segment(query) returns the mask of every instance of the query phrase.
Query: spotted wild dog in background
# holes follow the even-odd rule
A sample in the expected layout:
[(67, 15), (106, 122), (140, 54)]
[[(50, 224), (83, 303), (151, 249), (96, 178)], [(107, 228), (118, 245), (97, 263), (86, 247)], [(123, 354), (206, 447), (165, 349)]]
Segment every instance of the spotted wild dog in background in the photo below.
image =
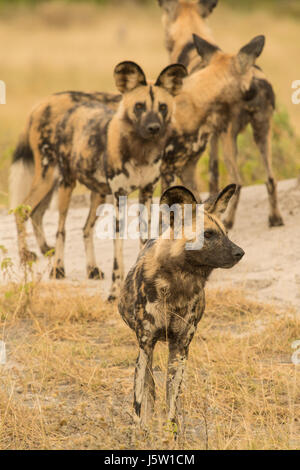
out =
[[(46, 156), (33, 150), (40, 144), (40, 128), (30, 128), (27, 137), (35, 158), (35, 173), (32, 186), (23, 204), (30, 206), (32, 215), (39, 205), (44, 203), (54, 189), (58, 187), (59, 222), (56, 241), (53, 275), (58, 278), (65, 277), (64, 261), (65, 222), (72, 192), (77, 180), (92, 190), (92, 201), (90, 211), (85, 228), (87, 264), (88, 272), (92, 273), (98, 269), (95, 264), (92, 233), (96, 218), (96, 209), (104, 201), (107, 194), (113, 194), (117, 207), (119, 196), (125, 196), (135, 190), (140, 188), (140, 203), (150, 205), (154, 186), (160, 177), (160, 166), (166, 140), (170, 132), (174, 105), (174, 96), (179, 92), (186, 73), (185, 66), (173, 64), (162, 71), (154, 85), (147, 83), (144, 73), (138, 65), (132, 62), (123, 62), (116, 67), (114, 74), (117, 88), (123, 94), (116, 113), (112, 108), (93, 100), (78, 103), (68, 110), (56, 124), (53, 130), (53, 151)], [(117, 219), (116, 226), (117, 236), (114, 242), (114, 254), (113, 281), (111, 291), (111, 298), (116, 298), (123, 275), (122, 242), (118, 237), (119, 224)], [(17, 212), (16, 217), (20, 253), (22, 257), (30, 256), (26, 245), (24, 220)], [(48, 111), (48, 118), (51, 114), (51, 107)]]
[[(282, 226), (283, 222), (278, 205), (277, 186), (272, 167), (272, 119), (275, 107), (275, 96), (272, 86), (263, 73), (256, 65), (253, 70), (253, 79), (250, 88), (232, 108), (231, 118), (226, 131), (220, 134), (216, 133), (211, 137), (210, 146), (210, 193), (216, 193), (218, 189), (218, 141), (220, 136), (222, 144), (224, 159), (230, 178), (237, 186), (237, 192), (230, 205), (225, 222), (225, 224), (229, 229), (233, 226), (239, 199), (242, 182), (237, 163), (238, 150), (237, 145), (237, 137), (246, 127), (250, 123), (252, 127), (255, 142), (259, 149), (267, 174), (267, 187), (270, 209), (269, 226)], [(191, 74), (192, 73), (208, 65), (212, 55), (207, 54), (205, 60), (197, 58), (196, 44), (193, 40), (193, 34), (196, 34), (215, 43), (204, 19), (213, 11), (219, 0), (200, 0), (195, 3), (179, 0), (157, 0), (163, 9), (163, 22), (165, 30), (167, 48), (169, 52), (171, 61), (175, 61), (185, 65)], [(197, 158), (185, 170), (189, 178), (195, 178)]]
[(184, 81), (183, 88), (176, 98), (175, 123), (175, 129), (167, 142), (161, 169), (162, 175), (163, 190), (174, 183), (176, 176), (180, 178), (184, 185), (197, 193), (197, 187), (194, 176), (196, 165), (200, 156), (204, 151), (211, 136), (225, 133), (230, 122), (233, 110), (244, 94), (250, 90), (254, 72), (254, 63), (263, 50), (265, 40), (263, 35), (256, 37), (245, 46), (235, 55), (223, 52), (215, 45), (210, 43), (196, 35), (193, 36), (195, 47), (203, 62), (208, 62), (207, 66), (191, 73)]
[[(136, 364), (134, 383), (134, 410), (138, 420), (144, 424), (153, 411), (155, 396), (155, 386), (152, 367), (153, 351), (157, 341), (167, 341), (169, 349), (167, 380), (167, 396), (168, 418), (171, 422), (177, 422), (177, 404), (190, 344), (205, 309), (205, 285), (211, 272), (217, 268), (231, 268), (240, 261), (244, 254), (243, 250), (228, 239), (225, 228), (220, 219), (236, 189), (236, 185), (229, 185), (218, 196), (210, 198), (204, 205), (204, 223), (197, 228), (195, 220), (197, 201), (191, 192), (184, 187), (176, 186), (169, 189), (163, 194), (160, 203), (167, 205), (172, 209), (176, 203), (181, 206), (188, 204), (193, 206), (192, 224), (184, 224), (184, 231), (179, 238), (174, 236), (174, 224), (170, 230), (170, 235), (165, 239), (161, 236), (155, 240), (149, 240), (140, 254), (136, 263), (130, 271), (122, 287), (119, 304), (119, 312), (126, 323), (136, 334), (139, 347), (139, 353)], [(202, 245), (193, 250), (186, 250), (186, 242), (192, 243), (202, 237)]]
[(200, 60), (193, 42), (192, 33), (198, 34), (202, 38), (214, 44), (215, 40), (206, 20), (218, 4), (218, 0), (200, 0), (195, 3), (185, 0), (158, 0), (159, 5), (163, 11), (162, 20), (165, 37), (165, 46), (171, 58), (176, 56), (180, 63), (185, 63), (189, 72), (192, 72), (194, 67), (198, 69)]

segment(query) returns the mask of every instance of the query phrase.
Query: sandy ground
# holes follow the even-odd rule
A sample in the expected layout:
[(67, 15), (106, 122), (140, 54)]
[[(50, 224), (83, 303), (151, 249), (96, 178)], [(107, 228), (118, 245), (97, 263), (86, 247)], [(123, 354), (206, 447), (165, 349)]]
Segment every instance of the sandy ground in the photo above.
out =
[[(247, 254), (238, 266), (230, 270), (216, 270), (210, 278), (209, 286), (227, 288), (231, 286), (243, 288), (252, 296), (264, 301), (294, 306), (300, 312), (300, 187), (296, 180), (287, 180), (279, 183), (279, 197), (281, 210), (285, 221), (284, 227), (270, 229), (267, 224), (268, 216), (268, 206), (266, 189), (264, 185), (248, 187), (243, 189), (235, 227), (231, 234), (231, 239), (242, 247)], [(99, 291), (105, 298), (110, 286), (112, 263), (112, 241), (95, 240), (98, 265), (105, 272), (105, 281), (86, 281), (85, 260), (82, 232), (88, 209), (85, 196), (78, 197), (73, 202), (68, 217), (66, 231), (66, 246), (65, 265), (67, 277), (66, 281), (48, 281), (80, 284), (90, 292)], [(18, 267), (17, 242), (14, 217), (3, 209), (0, 213), (0, 243), (8, 250), (7, 254), (15, 264), (9, 278), (21, 279), (21, 272)], [(57, 212), (48, 210), (45, 217), (45, 229), (49, 244), (54, 244), (57, 222)], [(139, 245), (137, 241), (127, 240), (124, 245), (126, 271), (132, 266), (138, 253)], [(48, 279), (49, 263), (41, 255), (35, 269), (44, 279)], [(28, 240), (30, 249), (37, 251), (36, 243), (29, 223), (28, 230), (29, 235)], [(0, 282), (6, 282), (8, 278), (0, 271)]]

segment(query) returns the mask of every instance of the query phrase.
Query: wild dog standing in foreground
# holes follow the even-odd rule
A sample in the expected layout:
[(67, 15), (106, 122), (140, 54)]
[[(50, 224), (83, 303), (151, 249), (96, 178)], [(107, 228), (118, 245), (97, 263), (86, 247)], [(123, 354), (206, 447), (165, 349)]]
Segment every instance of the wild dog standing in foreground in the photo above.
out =
[[(205, 308), (205, 297), (204, 288), (207, 280), (212, 271), (217, 268), (230, 268), (240, 261), (244, 254), (243, 250), (228, 239), (225, 228), (219, 218), (226, 208), (236, 189), (236, 185), (229, 185), (218, 196), (207, 201), (204, 205), (204, 223), (197, 228), (195, 218), (197, 202), (192, 193), (185, 188), (180, 186), (170, 188), (162, 196), (161, 203), (170, 206), (177, 204), (182, 206), (188, 204), (194, 206), (191, 227), (185, 226), (182, 238), (174, 239), (174, 225), (167, 240), (161, 236), (156, 240), (149, 240), (141, 252), (135, 265), (130, 271), (122, 288), (119, 304), (119, 312), (124, 320), (136, 334), (139, 347), (139, 355), (136, 363), (134, 383), (134, 410), (138, 419), (145, 423), (148, 414), (152, 415), (155, 398), (155, 386), (152, 369), (153, 351), (157, 341), (168, 341), (169, 351), (167, 382), (167, 395), (168, 417), (171, 422), (177, 422), (177, 403), (190, 344)], [(203, 238), (202, 247), (192, 250), (186, 250), (186, 243), (192, 243)]]
[[(162, 71), (154, 85), (147, 84), (146, 78), (141, 68), (133, 62), (124, 62), (115, 67), (115, 84), (123, 96), (116, 113), (110, 108), (98, 102), (93, 101), (81, 102), (68, 110), (56, 125), (51, 158), (38, 158), (40, 154), (35, 152), (35, 175), (31, 189), (23, 204), (31, 206), (31, 216), (49, 196), (54, 188), (58, 186), (59, 209), (59, 222), (56, 241), (53, 275), (58, 278), (64, 276), (64, 261), (65, 222), (72, 192), (77, 180), (92, 190), (92, 203), (86, 225), (86, 234), (85, 238), (88, 272), (97, 270), (94, 258), (92, 231), (96, 218), (96, 208), (104, 202), (106, 194), (113, 194), (118, 210), (118, 197), (127, 195), (136, 189), (140, 189), (140, 203), (150, 205), (154, 186), (160, 177), (160, 166), (166, 140), (170, 131), (174, 104), (174, 97), (179, 91), (187, 71), (183, 65), (171, 65)], [(117, 295), (123, 274), (122, 240), (118, 238), (120, 221), (116, 220), (116, 238), (114, 242), (114, 261), (111, 299)], [(16, 213), (20, 253), (23, 258), (29, 255), (25, 238), (24, 218)], [(34, 134), (33, 128), (31, 146), (38, 145), (39, 141)]]
[[(255, 142), (260, 151), (267, 175), (267, 187), (270, 209), (269, 226), (280, 226), (284, 224), (278, 207), (277, 186), (272, 167), (272, 119), (275, 107), (275, 96), (272, 86), (263, 73), (260, 68), (254, 67), (253, 72), (254, 76), (250, 88), (232, 108), (231, 117), (227, 127), (226, 132), (216, 133), (212, 136), (210, 143), (210, 193), (218, 193), (218, 141), (220, 136), (222, 144), (224, 159), (231, 181), (237, 184), (237, 191), (228, 210), (225, 224), (229, 229), (233, 226), (241, 188), (242, 182), (237, 163), (237, 137), (246, 127), (250, 123), (252, 127)], [(209, 41), (215, 43), (211, 33), (206, 23), (205, 19), (216, 7), (218, 0), (199, 0), (195, 3), (182, 0), (157, 0), (164, 11), (163, 20), (166, 38), (166, 44), (172, 62), (176, 61), (185, 65), (190, 73), (197, 71), (206, 66), (213, 57), (213, 49), (206, 55), (205, 60), (199, 58), (197, 51), (197, 45), (193, 40), (194, 33)], [(184, 170), (191, 178), (195, 178), (197, 158)]]

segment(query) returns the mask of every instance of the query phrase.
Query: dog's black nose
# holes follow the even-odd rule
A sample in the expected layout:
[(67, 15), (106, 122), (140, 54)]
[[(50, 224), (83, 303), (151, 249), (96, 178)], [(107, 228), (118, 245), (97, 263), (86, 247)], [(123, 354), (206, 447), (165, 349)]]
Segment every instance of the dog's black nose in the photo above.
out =
[(149, 124), (147, 128), (148, 132), (153, 135), (157, 135), (160, 131), (161, 126), (157, 123), (151, 123), (153, 124)]
[(237, 247), (235, 249), (234, 247), (233, 253), (233, 257), (238, 261), (242, 259), (242, 258), (245, 254), (244, 250), (240, 249), (242, 248)]

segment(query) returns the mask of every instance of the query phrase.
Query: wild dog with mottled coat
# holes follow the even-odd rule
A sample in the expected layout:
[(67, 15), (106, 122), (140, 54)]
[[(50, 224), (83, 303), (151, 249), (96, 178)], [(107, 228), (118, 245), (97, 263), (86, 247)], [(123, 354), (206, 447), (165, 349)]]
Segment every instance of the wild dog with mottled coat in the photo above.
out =
[[(104, 201), (107, 194), (113, 194), (117, 209), (119, 196), (126, 196), (136, 189), (140, 189), (140, 204), (150, 205), (154, 186), (160, 177), (160, 167), (165, 143), (171, 129), (174, 106), (174, 97), (180, 90), (187, 69), (181, 65), (171, 65), (162, 71), (155, 84), (148, 84), (144, 73), (138, 65), (132, 62), (123, 62), (116, 67), (114, 75), (117, 87), (122, 94), (122, 99), (116, 112), (103, 104), (92, 100), (77, 104), (67, 111), (56, 126), (53, 142), (53, 151), (41, 159), (35, 159), (35, 174), (31, 190), (23, 203), (31, 208), (30, 216), (58, 185), (59, 211), (59, 221), (56, 239), (55, 256), (53, 275), (58, 278), (65, 276), (63, 257), (64, 255), (65, 223), (72, 192), (77, 180), (92, 191), (92, 203), (86, 226), (86, 247), (88, 271), (93, 272), (97, 269), (93, 255), (92, 228), (96, 219), (96, 209)], [(111, 291), (111, 299), (116, 297), (123, 274), (122, 241), (119, 237), (119, 224), (117, 219), (116, 226), (117, 232), (114, 247), (113, 281)], [(16, 217), (19, 239), (19, 247), (22, 257), (29, 256), (25, 240), (24, 219), (17, 212)], [(40, 141), (33, 138), (36, 144)]]
[[(232, 108), (231, 119), (224, 133), (212, 135), (210, 143), (210, 192), (215, 194), (218, 190), (218, 141), (220, 136), (222, 144), (224, 159), (231, 181), (237, 184), (238, 189), (227, 213), (225, 224), (229, 229), (233, 226), (239, 199), (242, 182), (237, 163), (237, 156), (238, 152), (237, 143), (238, 134), (245, 130), (249, 122), (252, 127), (255, 142), (260, 151), (267, 175), (267, 188), (270, 208), (269, 221), (269, 226), (280, 226), (284, 224), (278, 207), (277, 186), (272, 166), (272, 119), (275, 107), (275, 96), (272, 86), (260, 68), (254, 67), (253, 79), (250, 88)], [(211, 32), (205, 20), (212, 13), (219, 0), (199, 0), (193, 3), (183, 0), (157, 0), (163, 9), (163, 22), (166, 38), (166, 44), (171, 60), (184, 64), (190, 73), (197, 71), (206, 66), (212, 58), (214, 51), (206, 55), (205, 60), (199, 58), (196, 45), (193, 40), (193, 34), (197, 34), (211, 42), (215, 42)], [(196, 190), (197, 184), (194, 179), (197, 161), (196, 159), (185, 171), (193, 180), (193, 185)]]
[[(10, 206), (13, 210), (24, 202), (31, 188), (35, 173), (35, 162), (44, 167), (53, 163), (57, 160), (56, 129), (62, 119), (80, 105), (86, 103), (90, 105), (102, 103), (116, 112), (122, 98), (122, 94), (104, 93), (98, 92), (90, 93), (74, 91), (56, 93), (44, 99), (34, 107), (29, 116), (25, 130), (21, 136), (14, 153), (10, 173)], [(57, 188), (50, 183), (49, 191), (30, 215), (36, 240), (42, 254), (46, 254), (54, 248), (48, 245), (43, 226), (43, 217), (50, 204), (53, 194)], [(101, 275), (98, 268), (88, 269), (88, 277), (92, 279), (100, 279)], [(89, 235), (87, 223), (83, 230), (85, 245)], [(35, 253), (25, 252), (26, 258), (36, 259)], [(96, 195), (91, 194), (91, 205), (96, 199)]]
[(211, 136), (225, 133), (231, 120), (234, 107), (250, 89), (253, 78), (254, 70), (253, 65), (262, 52), (265, 40), (263, 35), (256, 37), (242, 48), (237, 54), (229, 54), (222, 51), (215, 45), (193, 34), (194, 45), (201, 60), (208, 63), (206, 67), (196, 70), (185, 79), (182, 90), (176, 98), (175, 125), (175, 130), (167, 142), (161, 170), (164, 189), (172, 185), (178, 175), (185, 186), (196, 192), (198, 188), (194, 180), (196, 164), (200, 156), (204, 151)]
[[(204, 223), (198, 227), (195, 221), (197, 201), (190, 191), (180, 186), (170, 188), (162, 196), (161, 203), (169, 206), (178, 205), (193, 205), (192, 230), (185, 226), (183, 234), (176, 238), (172, 224), (168, 238), (161, 235), (157, 240), (149, 240), (141, 252), (135, 265), (130, 271), (122, 288), (119, 304), (119, 311), (123, 319), (136, 334), (139, 347), (139, 353), (136, 364), (134, 383), (134, 410), (138, 421), (146, 422), (148, 414), (152, 415), (155, 398), (155, 386), (152, 367), (154, 347), (158, 341), (167, 341), (169, 349), (167, 380), (167, 395), (168, 417), (171, 422), (177, 422), (177, 404), (190, 344), (205, 309), (205, 285), (212, 271), (217, 268), (230, 268), (240, 261), (244, 254), (243, 250), (229, 240), (225, 228), (220, 219), (236, 189), (236, 185), (229, 185), (217, 196), (204, 203)], [(204, 241), (201, 248), (186, 250), (186, 243), (193, 243), (200, 238)]]

